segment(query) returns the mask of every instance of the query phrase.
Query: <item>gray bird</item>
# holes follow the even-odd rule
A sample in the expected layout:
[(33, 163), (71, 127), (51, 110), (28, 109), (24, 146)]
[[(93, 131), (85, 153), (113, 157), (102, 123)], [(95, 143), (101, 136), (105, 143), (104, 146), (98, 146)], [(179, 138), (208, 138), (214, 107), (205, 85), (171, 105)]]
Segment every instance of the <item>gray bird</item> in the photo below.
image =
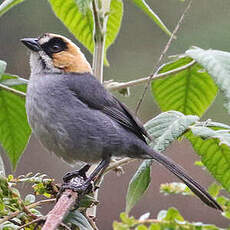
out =
[(196, 181), (186, 174), (184, 170), (174, 162), (162, 154), (151, 149), (147, 144), (145, 138), (149, 137), (143, 126), (137, 118), (131, 113), (127, 107), (108, 92), (97, 80), (92, 74), (91, 67), (78, 47), (68, 39), (63, 36), (47, 33), (38, 38), (26, 38), (21, 40), (31, 51), (30, 61), (31, 71), (26, 100), (26, 109), (29, 123), (34, 134), (47, 150), (54, 153), (70, 164), (74, 164), (78, 161), (89, 163), (101, 162), (85, 183), (86, 188), (100, 171), (105, 169), (108, 165), (112, 156), (123, 157), (128, 157), (142, 159), (153, 159), (165, 167), (179, 178), (206, 204), (211, 207), (223, 211), (220, 206)]

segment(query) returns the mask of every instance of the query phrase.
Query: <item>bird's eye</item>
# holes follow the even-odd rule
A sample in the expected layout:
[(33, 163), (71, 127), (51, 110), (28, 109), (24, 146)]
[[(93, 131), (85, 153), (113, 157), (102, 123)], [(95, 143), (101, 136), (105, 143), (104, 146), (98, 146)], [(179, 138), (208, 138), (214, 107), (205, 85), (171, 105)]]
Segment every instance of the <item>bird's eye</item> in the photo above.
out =
[(53, 45), (49, 48), (52, 53), (56, 53), (62, 51), (62, 47), (60, 45), (56, 44)]
[(48, 42), (41, 44), (41, 48), (45, 51), (45, 53), (51, 57), (52, 55), (53, 54), (58, 53), (67, 49), (67, 45), (65, 41), (61, 38), (53, 37), (55, 38), (50, 39)]

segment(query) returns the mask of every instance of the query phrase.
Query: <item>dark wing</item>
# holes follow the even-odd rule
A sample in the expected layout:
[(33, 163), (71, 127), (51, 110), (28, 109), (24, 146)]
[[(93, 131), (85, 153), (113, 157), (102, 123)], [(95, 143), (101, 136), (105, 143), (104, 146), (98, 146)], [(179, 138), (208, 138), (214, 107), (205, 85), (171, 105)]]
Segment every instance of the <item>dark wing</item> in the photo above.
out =
[(151, 140), (150, 136), (149, 136), (139, 119), (130, 111), (126, 105), (120, 102), (117, 98), (113, 97), (114, 105), (112, 106), (104, 106), (103, 108), (103, 112), (108, 115), (110, 116), (119, 123), (129, 129), (133, 132), (139, 137), (143, 140), (145, 141), (145, 140), (144, 136), (148, 137)]
[(72, 72), (71, 76), (67, 76), (69, 84), (69, 88), (72, 90), (74, 95), (83, 102), (93, 109), (99, 110), (110, 117), (117, 122), (134, 133), (145, 142), (145, 137), (148, 137), (150, 140), (150, 137), (144, 128), (142, 124), (134, 114), (122, 103), (108, 92), (92, 75), (87, 73), (83, 74), (73, 74)]

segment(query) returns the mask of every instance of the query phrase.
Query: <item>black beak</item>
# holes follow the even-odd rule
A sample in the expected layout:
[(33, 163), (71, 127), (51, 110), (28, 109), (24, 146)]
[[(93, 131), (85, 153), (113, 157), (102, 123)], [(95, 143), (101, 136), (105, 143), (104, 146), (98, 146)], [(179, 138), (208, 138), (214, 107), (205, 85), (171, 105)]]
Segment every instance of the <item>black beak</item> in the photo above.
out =
[(38, 39), (36, 38), (24, 38), (20, 40), (23, 44), (31, 50), (37, 52), (42, 49), (41, 48), (41, 47), (39, 43), (38, 44)]

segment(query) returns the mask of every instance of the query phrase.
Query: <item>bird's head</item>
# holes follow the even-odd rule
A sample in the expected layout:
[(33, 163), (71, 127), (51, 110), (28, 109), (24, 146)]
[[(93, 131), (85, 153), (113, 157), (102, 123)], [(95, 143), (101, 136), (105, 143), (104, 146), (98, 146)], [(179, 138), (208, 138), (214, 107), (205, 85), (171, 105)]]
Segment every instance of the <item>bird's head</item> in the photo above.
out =
[(90, 65), (83, 54), (77, 46), (70, 40), (60, 35), (50, 33), (46, 33), (38, 38), (27, 38), (21, 39), (22, 43), (26, 46), (31, 50), (30, 64), (31, 68), (31, 72), (35, 74), (45, 72), (50, 72), (48, 73), (57, 72), (61, 72), (59, 73), (68, 72), (75, 72), (80, 73), (93, 72)]

